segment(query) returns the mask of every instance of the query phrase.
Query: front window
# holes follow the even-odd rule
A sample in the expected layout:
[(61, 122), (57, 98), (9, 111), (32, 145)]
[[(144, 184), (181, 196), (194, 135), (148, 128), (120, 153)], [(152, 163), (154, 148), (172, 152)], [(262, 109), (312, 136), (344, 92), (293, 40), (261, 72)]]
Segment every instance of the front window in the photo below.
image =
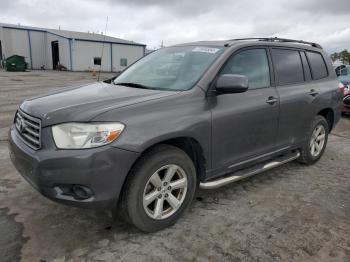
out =
[(172, 47), (161, 49), (146, 56), (127, 69), (119, 76), (114, 80), (114, 84), (161, 90), (173, 90), (179, 91), (191, 89), (211, 64), (221, 53), (223, 49), (222, 47), (187, 46), (186, 46), (182, 47)]
[(219, 74), (235, 74), (244, 75), (248, 78), (249, 82), (249, 89), (255, 89), (269, 87), (270, 85), (270, 74), (268, 61), (267, 54), (265, 49), (249, 49), (241, 52), (229, 58), (225, 65)]

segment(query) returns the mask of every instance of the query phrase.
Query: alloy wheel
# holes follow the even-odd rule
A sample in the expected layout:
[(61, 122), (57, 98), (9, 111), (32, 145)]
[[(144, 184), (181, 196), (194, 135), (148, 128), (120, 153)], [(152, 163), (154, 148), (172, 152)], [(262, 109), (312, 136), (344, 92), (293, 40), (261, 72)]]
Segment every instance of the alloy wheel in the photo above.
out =
[(184, 170), (180, 166), (173, 164), (169, 164), (171, 165), (166, 165), (158, 169), (149, 179), (146, 184), (143, 195), (143, 207), (146, 213), (150, 218), (158, 220), (166, 219), (175, 213), (181, 206), (186, 196), (187, 188), (187, 176)]
[(310, 152), (313, 157), (315, 157), (319, 156), (322, 151), (325, 144), (326, 134), (324, 133), (326, 133), (325, 129), (323, 125), (317, 125), (312, 134), (310, 142)]

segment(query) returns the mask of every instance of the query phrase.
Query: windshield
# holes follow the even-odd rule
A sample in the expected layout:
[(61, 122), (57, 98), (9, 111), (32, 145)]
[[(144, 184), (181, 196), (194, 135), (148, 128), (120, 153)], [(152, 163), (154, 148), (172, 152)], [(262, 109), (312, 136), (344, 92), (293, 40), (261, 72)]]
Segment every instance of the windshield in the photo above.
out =
[(219, 55), (224, 48), (218, 47), (190, 46), (185, 46), (183, 47), (174, 47), (164, 48), (154, 52), (146, 56), (128, 68), (119, 76), (114, 80), (114, 84), (125, 85), (138, 88), (145, 88), (163, 90), (170, 90), (179, 91), (191, 89), (210, 65)]

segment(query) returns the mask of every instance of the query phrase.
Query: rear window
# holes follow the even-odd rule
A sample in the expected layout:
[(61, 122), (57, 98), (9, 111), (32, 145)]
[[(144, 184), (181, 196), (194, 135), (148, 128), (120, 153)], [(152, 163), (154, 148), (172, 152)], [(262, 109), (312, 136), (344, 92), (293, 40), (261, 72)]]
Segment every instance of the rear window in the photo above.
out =
[(312, 52), (308, 51), (307, 54), (307, 56), (309, 60), (311, 68), (312, 76), (314, 80), (320, 79), (324, 78), (328, 76), (327, 68), (324, 60), (321, 54), (316, 52)]
[(293, 84), (297, 83), (304, 82), (304, 75), (302, 63), (299, 53), (299, 51), (286, 49), (280, 49), (272, 48), (272, 56), (278, 85), (282, 85)]

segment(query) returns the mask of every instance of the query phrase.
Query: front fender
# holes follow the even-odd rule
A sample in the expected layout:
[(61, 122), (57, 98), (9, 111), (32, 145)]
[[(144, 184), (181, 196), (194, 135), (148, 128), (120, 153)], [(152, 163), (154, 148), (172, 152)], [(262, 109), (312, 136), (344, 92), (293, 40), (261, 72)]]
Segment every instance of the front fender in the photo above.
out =
[(207, 100), (203, 91), (198, 89), (193, 89), (176, 95), (132, 105), (107, 112), (94, 119), (94, 121), (119, 121), (125, 124), (126, 128), (118, 139), (112, 146), (127, 150), (141, 153), (150, 147), (163, 141), (175, 138), (185, 137), (192, 138), (200, 144), (203, 150), (207, 163), (211, 163), (210, 149), (211, 143), (211, 111), (207, 104)]

